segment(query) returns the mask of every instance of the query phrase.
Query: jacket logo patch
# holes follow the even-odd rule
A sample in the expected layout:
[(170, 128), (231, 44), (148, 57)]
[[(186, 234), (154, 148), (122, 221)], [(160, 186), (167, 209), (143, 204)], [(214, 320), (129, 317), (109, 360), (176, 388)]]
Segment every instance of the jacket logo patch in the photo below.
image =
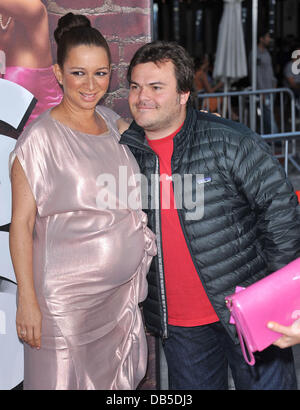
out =
[(212, 178), (211, 180), (211, 177), (204, 177), (206, 178), (201, 178), (197, 179), (197, 183), (199, 184), (203, 184), (206, 183), (211, 182)]

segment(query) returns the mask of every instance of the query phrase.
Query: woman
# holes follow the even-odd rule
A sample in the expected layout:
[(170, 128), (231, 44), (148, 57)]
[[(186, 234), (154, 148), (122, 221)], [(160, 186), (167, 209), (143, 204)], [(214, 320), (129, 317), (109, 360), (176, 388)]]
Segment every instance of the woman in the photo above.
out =
[[(210, 63), (208, 55), (204, 55), (206, 56), (200, 58), (196, 60), (195, 65), (195, 87), (198, 92), (209, 93), (216, 93), (219, 89), (223, 87), (223, 83), (220, 81), (214, 86), (211, 85), (208, 76), (208, 71)], [(220, 107), (222, 103), (222, 99), (214, 97), (203, 100), (203, 106), (198, 108), (209, 109), (210, 112), (218, 111), (218, 104)]]
[[(58, 106), (45, 112), (22, 133), (11, 156), (12, 170), (13, 213), (10, 234), (10, 248), (18, 285), (17, 331), (19, 336), (25, 343), (25, 366), (24, 389), (134, 389), (146, 373), (147, 349), (141, 314), (138, 305), (147, 294), (146, 273), (155, 251), (154, 235), (146, 226), (146, 217), (140, 208), (131, 209), (117, 193), (127, 183), (129, 196), (138, 191), (135, 176), (139, 171), (131, 152), (118, 142), (120, 136), (118, 128), (126, 126), (112, 110), (95, 106), (108, 88), (111, 67), (109, 48), (103, 36), (91, 26), (87, 17), (70, 13), (60, 19), (54, 36), (58, 44), (55, 74), (64, 91), (63, 100)], [(108, 181), (115, 184), (101, 183), (105, 175)]]
[(0, 50), (4, 50), (6, 57), (6, 67), (4, 78), (22, 86), (32, 93), (37, 100), (37, 103), (28, 120), (27, 125), (39, 115), (47, 109), (56, 105), (61, 101), (62, 93), (53, 73), (51, 49), (49, 35), (48, 20), (48, 16), (46, 8), (41, 0), (0, 0)]

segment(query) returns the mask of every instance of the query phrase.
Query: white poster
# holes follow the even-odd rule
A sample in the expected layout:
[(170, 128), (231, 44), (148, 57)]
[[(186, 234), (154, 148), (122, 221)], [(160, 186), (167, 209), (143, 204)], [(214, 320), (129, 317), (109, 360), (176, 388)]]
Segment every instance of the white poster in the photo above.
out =
[(0, 79), (0, 364), (0, 390), (8, 390), (12, 389), (22, 382), (24, 372), (23, 345), (18, 338), (15, 325), (16, 307), (16, 298), (17, 286), (9, 251), (9, 238), (8, 227), (11, 220), (11, 190), (9, 174), (9, 156), (15, 145), (16, 140), (6, 135), (5, 132), (10, 129), (18, 130), (24, 121), (24, 117), (28, 115), (28, 111), (33, 105), (34, 99), (33, 95), (19, 85), (4, 79)]

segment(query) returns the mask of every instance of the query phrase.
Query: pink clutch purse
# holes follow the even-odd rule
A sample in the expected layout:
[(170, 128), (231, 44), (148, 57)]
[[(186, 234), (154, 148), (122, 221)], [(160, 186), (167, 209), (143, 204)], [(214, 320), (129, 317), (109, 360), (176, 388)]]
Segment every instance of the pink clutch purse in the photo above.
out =
[(268, 321), (274, 321), (285, 326), (291, 325), (296, 319), (300, 317), (300, 258), (297, 259), (280, 269), (246, 288), (237, 288), (235, 294), (230, 295), (225, 298), (226, 304), (231, 313), (231, 323), (235, 324), (241, 347), (246, 362), (250, 365), (256, 364), (253, 352), (263, 350), (277, 340), (282, 335), (267, 328)]

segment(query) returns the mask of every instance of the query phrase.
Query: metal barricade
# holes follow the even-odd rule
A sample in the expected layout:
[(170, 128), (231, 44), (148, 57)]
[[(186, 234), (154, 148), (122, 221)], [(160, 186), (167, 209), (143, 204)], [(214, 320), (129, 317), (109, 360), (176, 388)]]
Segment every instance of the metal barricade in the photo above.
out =
[(300, 132), (296, 130), (295, 97), (292, 91), (288, 88), (278, 88), (274, 89), (237, 91), (233, 91), (225, 93), (198, 93), (196, 103), (201, 110), (210, 111), (210, 103), (214, 98), (214, 105), (218, 108), (213, 111), (224, 117), (243, 123), (266, 139), (272, 147), (273, 154), (278, 158), (284, 158), (284, 167), (287, 175), (288, 173), (288, 161), (300, 172), (300, 164), (296, 161), (297, 149), (297, 138), (300, 142)]

